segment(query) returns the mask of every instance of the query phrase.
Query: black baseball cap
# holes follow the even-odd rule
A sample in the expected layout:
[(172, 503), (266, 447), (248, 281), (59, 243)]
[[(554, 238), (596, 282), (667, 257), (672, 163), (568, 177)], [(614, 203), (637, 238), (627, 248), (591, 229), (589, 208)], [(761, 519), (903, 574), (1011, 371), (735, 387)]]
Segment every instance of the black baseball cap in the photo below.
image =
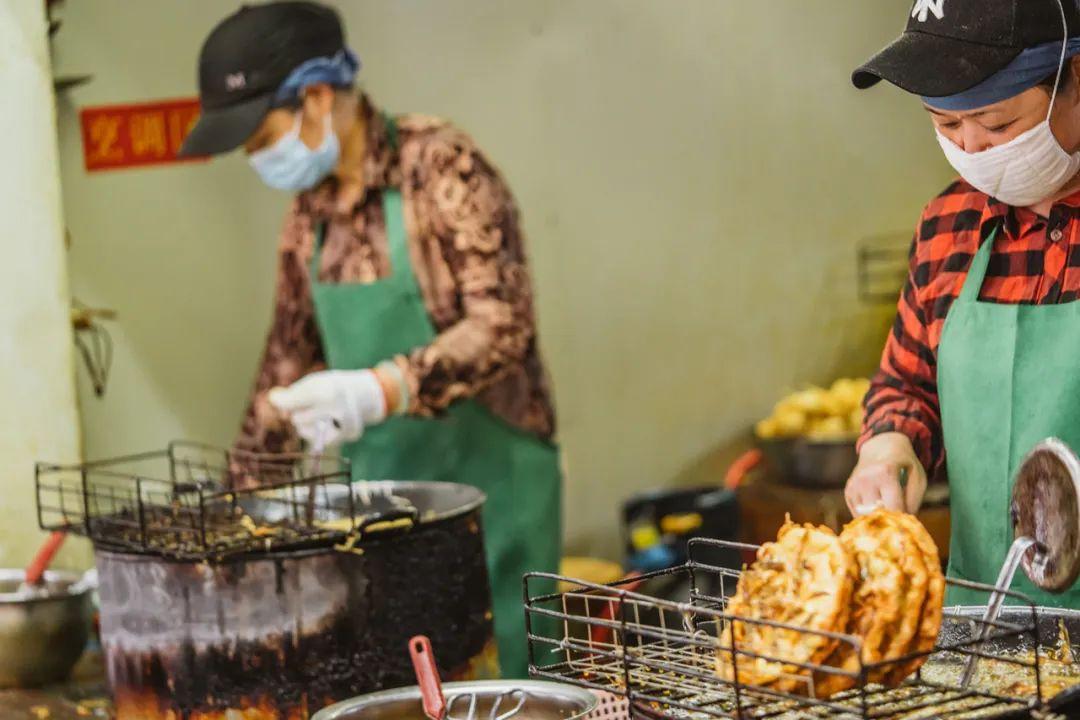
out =
[(857, 88), (866, 89), (883, 79), (909, 92), (926, 97), (946, 97), (969, 90), (1006, 67), (1025, 49), (1064, 39), (1065, 31), (1062, 22), (1062, 7), (1065, 11), (1069, 37), (1075, 36), (1080, 28), (1080, 14), (1073, 0), (1031, 0), (915, 0), (909, 14), (906, 30), (900, 37), (853, 72), (852, 81)]
[(218, 24), (204, 42), (199, 55), (199, 86), (202, 111), (201, 116), (179, 150), (182, 157), (218, 154), (230, 151), (244, 143), (255, 131), (274, 104), (274, 94), (292, 71), (307, 60), (318, 57), (330, 57), (345, 47), (342, 25), (336, 11), (326, 6), (311, 2), (286, 1), (244, 6)]

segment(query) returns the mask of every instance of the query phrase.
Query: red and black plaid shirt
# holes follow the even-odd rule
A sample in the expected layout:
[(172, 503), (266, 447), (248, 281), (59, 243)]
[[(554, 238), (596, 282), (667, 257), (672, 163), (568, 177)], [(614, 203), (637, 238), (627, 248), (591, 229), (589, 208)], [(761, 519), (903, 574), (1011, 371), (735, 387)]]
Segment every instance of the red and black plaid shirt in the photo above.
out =
[(1025, 209), (1013, 208), (991, 198), (959, 180), (927, 205), (915, 234), (911, 254), (909, 275), (898, 304), (898, 314), (884, 350), (882, 360), (865, 400), (866, 416), (861, 442), (879, 433), (895, 431), (908, 435), (930, 477), (944, 478), (944, 454), (937, 383), (937, 355), (944, 321), (950, 307), (959, 294), (975, 251), (996, 226), (1002, 228), (996, 237), (980, 299), (989, 302), (1011, 304), (1054, 304), (1076, 301), (1080, 292), (1080, 191), (1054, 204), (1047, 219)]

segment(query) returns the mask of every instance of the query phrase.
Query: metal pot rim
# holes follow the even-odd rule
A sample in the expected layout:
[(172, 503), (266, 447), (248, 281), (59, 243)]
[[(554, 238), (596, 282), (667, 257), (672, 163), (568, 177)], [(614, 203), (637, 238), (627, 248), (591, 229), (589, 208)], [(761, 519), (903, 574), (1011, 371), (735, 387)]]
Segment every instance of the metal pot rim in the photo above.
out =
[[(350, 491), (354, 498), (359, 498), (361, 485), (374, 492), (407, 492), (411, 490), (420, 493), (451, 495), (455, 502), (451, 507), (436, 511), (421, 511), (415, 526), (411, 532), (423, 532), (428, 526), (466, 516), (481, 509), (487, 499), (487, 495), (477, 488), (461, 483), (419, 480), (402, 481), (396, 480), (355, 481), (348, 486), (328, 486), (325, 491), (331, 500), (345, 498)], [(317, 544), (313, 546), (288, 547), (231, 554), (221, 561), (208, 560), (213, 565), (287, 558), (300, 558), (338, 552), (329, 544)], [(183, 564), (196, 564), (207, 562), (206, 558), (176, 557), (144, 549), (122, 547), (105, 542), (94, 542), (94, 553), (114, 558), (134, 560), (142, 559), (157, 562)], [(394, 534), (371, 533), (356, 543), (359, 548), (373, 542), (393, 541), (398, 536)]]
[[(376, 491), (387, 490), (430, 490), (437, 491), (458, 492), (463, 495), (462, 503), (456, 507), (436, 513), (421, 513), (419, 524), (421, 525), (462, 516), (479, 508), (486, 502), (486, 494), (474, 486), (458, 483), (439, 481), (413, 480), (378, 480), (376, 481), (361, 481), (368, 488)], [(354, 497), (360, 483), (352, 483)]]
[[(542, 697), (558, 696), (569, 700), (582, 702), (584, 706), (581, 712), (566, 719), (571, 720), (583, 717), (594, 710), (598, 703), (597, 697), (588, 690), (573, 685), (539, 680), (491, 680), (487, 681), (473, 681), (443, 683), (444, 694), (449, 696), (466, 692), (480, 693), (491, 692), (504, 692), (517, 689)], [(391, 702), (411, 699), (420, 700), (420, 689), (416, 686), (407, 686), (359, 696), (342, 701), (322, 709), (312, 716), (312, 720), (340, 720), (350, 713), (369, 707)]]
[[(27, 604), (54, 601), (85, 596), (94, 589), (91, 583), (81, 582), (85, 578), (84, 574), (69, 571), (57, 570), (47, 570), (44, 575), (45, 583), (61, 583), (63, 587), (62, 591), (51, 591), (47, 594), (41, 595), (28, 595), (17, 592), (0, 592), (0, 604), (23, 605)], [(25, 570), (21, 568), (0, 568), (0, 582), (21, 582), (25, 577)]]
[[(1080, 610), (1046, 606), (1035, 606), (1034, 609), (1038, 617), (1062, 618), (1080, 621)], [(946, 606), (943, 611), (957, 615), (982, 617), (986, 610), (986, 606), (976, 605), (974, 606)], [(1002, 614), (1018, 614), (1023, 613), (1026, 618), (1030, 616), (1031, 606), (1023, 605), (1007, 605), (1002, 610)]]

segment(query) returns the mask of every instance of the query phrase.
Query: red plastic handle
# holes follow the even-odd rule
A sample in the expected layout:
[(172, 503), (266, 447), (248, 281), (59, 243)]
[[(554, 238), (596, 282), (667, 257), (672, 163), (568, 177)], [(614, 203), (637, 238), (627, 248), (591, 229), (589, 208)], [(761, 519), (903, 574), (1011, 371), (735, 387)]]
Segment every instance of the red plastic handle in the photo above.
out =
[[(595, 627), (590, 625), (589, 630), (589, 642), (601, 645), (610, 643), (612, 635), (611, 628), (600, 625)], [(616, 614), (621, 611), (622, 601), (614, 598), (607, 601), (597, 617), (601, 620), (608, 621), (615, 621)], [(634, 571), (627, 575), (617, 584), (618, 588), (631, 592), (636, 591), (645, 580), (638, 579), (641, 573)]]
[(763, 453), (758, 449), (754, 448), (749, 450), (738, 457), (729, 468), (725, 475), (725, 487), (732, 490), (736, 489), (745, 478), (745, 476), (759, 464), (763, 458)]
[(426, 636), (418, 635), (409, 640), (409, 650), (421, 695), (424, 713), (431, 720), (443, 720), (446, 714), (446, 704), (432, 647), (430, 641)]
[(25, 573), (25, 582), (29, 585), (36, 585), (40, 583), (46, 571), (66, 537), (66, 533), (59, 531), (54, 531), (47, 539), (32, 560)]

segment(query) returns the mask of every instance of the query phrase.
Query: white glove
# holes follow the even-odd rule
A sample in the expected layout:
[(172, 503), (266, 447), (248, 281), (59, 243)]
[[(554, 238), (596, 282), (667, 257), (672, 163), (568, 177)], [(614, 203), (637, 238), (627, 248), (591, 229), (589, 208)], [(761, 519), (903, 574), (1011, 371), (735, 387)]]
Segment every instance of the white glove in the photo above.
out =
[(312, 373), (286, 388), (273, 388), (268, 395), (269, 402), (280, 411), (288, 414), (298, 434), (310, 445), (320, 444), (325, 448), (360, 439), (365, 427), (384, 421), (387, 413), (385, 396), (377, 378), (372, 370), (331, 370)]

